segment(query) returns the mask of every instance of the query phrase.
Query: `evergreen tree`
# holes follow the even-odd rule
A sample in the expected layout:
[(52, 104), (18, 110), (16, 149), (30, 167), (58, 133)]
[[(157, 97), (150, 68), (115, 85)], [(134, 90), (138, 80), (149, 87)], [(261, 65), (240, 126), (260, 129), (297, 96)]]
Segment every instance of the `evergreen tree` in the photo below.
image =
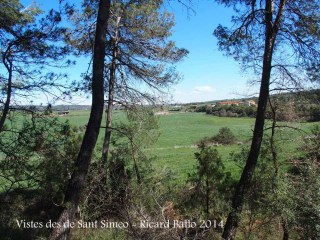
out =
[(245, 167), (238, 185), (235, 192), (232, 205), (233, 210), (230, 212), (223, 235), (224, 239), (234, 239), (236, 234), (236, 230), (239, 224), (243, 203), (244, 195), (250, 185), (260, 151), (264, 129), (265, 115), (271, 84), (276, 84), (274, 88), (289, 90), (287, 89), (299, 87), (304, 79), (319, 82), (318, 78), (320, 62), (319, 32), (320, 28), (319, 1), (315, 0), (309, 1), (266, 0), (262, 1), (248, 0), (217, 0), (227, 6), (233, 6), (236, 11), (237, 15), (232, 18), (234, 25), (230, 28), (220, 26), (214, 31), (219, 40), (219, 48), (242, 63), (245, 69), (253, 69), (254, 73), (261, 76), (258, 106), (252, 142)]
[[(168, 87), (178, 80), (178, 76), (172, 64), (182, 59), (187, 53), (186, 49), (177, 48), (173, 42), (168, 40), (171, 34), (171, 29), (174, 24), (173, 15), (165, 11), (161, 12), (162, 1), (159, 0), (155, 1), (146, 0), (140, 1), (119, 1), (113, 1), (111, 8), (111, 12), (110, 23), (107, 32), (105, 83), (106, 88), (105, 93), (107, 100), (106, 117), (106, 127), (104, 144), (102, 154), (102, 163), (106, 163), (111, 138), (112, 124), (112, 110), (115, 103), (121, 104), (127, 107), (133, 103), (140, 103), (146, 101), (155, 101), (155, 97), (150, 94), (150, 91), (160, 91)], [(80, 51), (87, 53), (91, 51), (92, 39), (92, 33), (89, 26), (91, 26), (93, 21), (91, 17), (96, 11), (96, 5), (84, 1), (82, 6), (84, 10), (82, 14), (78, 13), (73, 16), (74, 20), (77, 24), (76, 33), (70, 35), (70, 42)], [(89, 32), (83, 32), (84, 29), (89, 29)], [(82, 21), (84, 14), (87, 18)], [(87, 78), (90, 83), (90, 77)]]
[(167, 40), (171, 33), (171, 28), (174, 24), (172, 16), (168, 12), (160, 13), (161, 1), (141, 1), (137, 4), (116, 2), (114, 5), (115, 9), (114, 20), (114, 24), (108, 25), (113, 29), (109, 30), (110, 36), (110, 65), (109, 74), (107, 77), (108, 95), (106, 115), (106, 129), (102, 154), (102, 162), (106, 163), (110, 142), (112, 125), (112, 109), (115, 102), (126, 105), (127, 102), (131, 103), (142, 102), (145, 100), (153, 101), (153, 96), (136, 86), (137, 82), (152, 89), (160, 90), (164, 87), (168, 87), (177, 80), (178, 76), (173, 68), (169, 68), (165, 63), (174, 63), (180, 60), (187, 54), (187, 50), (177, 48), (173, 42)]
[(65, 193), (64, 204), (58, 219), (59, 228), (54, 228), (49, 238), (51, 240), (67, 240), (70, 236), (70, 230), (65, 223), (74, 221), (77, 210), (84, 187), (93, 151), (98, 137), (103, 113), (104, 97), (104, 79), (103, 79), (105, 55), (106, 39), (106, 31), (108, 24), (110, 9), (110, 0), (100, 0), (98, 4), (99, 4), (94, 38), (95, 39), (93, 51), (92, 82), (92, 105), (89, 120), (77, 158), (74, 170), (70, 179)]
[(225, 185), (226, 181), (230, 178), (230, 173), (225, 173), (225, 167), (220, 156), (216, 148), (206, 146), (203, 142), (199, 144), (199, 152), (195, 153), (195, 157), (198, 161), (198, 165), (195, 172), (189, 176), (188, 181), (195, 185), (195, 192), (192, 197), (193, 204), (201, 204), (203, 212), (205, 213), (205, 217), (208, 218), (210, 213), (210, 209), (218, 203), (214, 200), (218, 200), (219, 193), (222, 189), (226, 190)]
[(28, 103), (35, 93), (45, 93), (51, 95), (59, 94), (58, 90), (65, 91), (64, 87), (60, 80), (66, 76), (64, 74), (54, 73), (50, 67), (56, 66), (61, 67), (70, 65), (71, 61), (65, 60), (66, 56), (71, 50), (62, 43), (65, 29), (58, 26), (61, 18), (59, 13), (51, 10), (48, 15), (38, 20), (42, 12), (35, 4), (25, 8), (19, 1), (9, 1), (5, 0), (0, 2), (0, 36), (1, 44), (0, 48), (1, 56), (1, 63), (0, 81), (1, 90), (0, 95), (1, 112), (0, 125), (0, 132), (3, 130), (5, 121), (11, 108), (15, 108), (19, 105)]

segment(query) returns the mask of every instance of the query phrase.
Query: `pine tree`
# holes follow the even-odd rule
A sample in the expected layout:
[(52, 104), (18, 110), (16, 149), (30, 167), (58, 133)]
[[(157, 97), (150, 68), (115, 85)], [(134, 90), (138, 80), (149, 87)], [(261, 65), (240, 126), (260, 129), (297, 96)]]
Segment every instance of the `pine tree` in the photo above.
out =
[[(145, 101), (154, 102), (156, 97), (149, 93), (154, 90), (161, 91), (177, 81), (180, 77), (175, 70), (173, 64), (181, 60), (188, 52), (184, 49), (176, 47), (174, 42), (168, 40), (171, 34), (171, 29), (174, 24), (173, 15), (165, 11), (161, 13), (162, 0), (153, 1), (149, 0), (135, 1), (131, 1), (117, 0), (112, 3), (111, 8), (110, 23), (107, 30), (106, 63), (105, 77), (106, 113), (106, 128), (103, 148), (102, 153), (102, 164), (106, 163), (111, 138), (112, 124), (112, 115), (113, 105), (117, 103), (129, 108), (131, 104), (140, 103)], [(96, 6), (84, 0), (82, 13), (76, 13), (72, 16), (77, 26), (74, 34), (70, 34), (69, 42), (81, 52), (87, 53), (91, 51), (92, 40), (92, 32), (90, 27), (94, 21), (91, 17), (96, 11)], [(83, 31), (88, 28), (90, 31)], [(88, 77), (89, 81), (90, 87), (90, 77)]]
[(254, 73), (261, 76), (258, 106), (252, 142), (247, 161), (234, 195), (232, 206), (233, 210), (230, 213), (223, 234), (223, 239), (235, 239), (236, 231), (240, 221), (240, 215), (243, 205), (244, 195), (250, 185), (259, 155), (264, 131), (265, 114), (271, 85), (276, 89), (284, 90), (300, 88), (304, 80), (319, 82), (320, 53), (319, 48), (320, 25), (319, 0), (309, 1), (266, 0), (264, 1), (246, 0), (217, 0), (227, 6), (233, 6), (236, 11), (237, 15), (232, 18), (234, 24), (232, 28), (218, 26), (214, 33), (219, 39), (219, 48), (242, 63), (245, 69), (253, 69)]
[(44, 17), (38, 20), (42, 12), (35, 4), (25, 8), (19, 1), (9, 1), (5, 0), (0, 3), (0, 36), (1, 44), (0, 48), (1, 54), (1, 64), (4, 70), (0, 72), (1, 87), (0, 98), (1, 107), (0, 132), (3, 130), (5, 121), (10, 110), (14, 105), (15, 109), (19, 105), (28, 103), (33, 94), (38, 93), (52, 93), (59, 94), (54, 89), (64, 91), (63, 85), (60, 80), (66, 75), (53, 72), (48, 66), (57, 66), (59, 67), (68, 66), (72, 63), (65, 59), (71, 49), (62, 43), (65, 28), (62, 28), (58, 25), (61, 20), (60, 14), (52, 10)]

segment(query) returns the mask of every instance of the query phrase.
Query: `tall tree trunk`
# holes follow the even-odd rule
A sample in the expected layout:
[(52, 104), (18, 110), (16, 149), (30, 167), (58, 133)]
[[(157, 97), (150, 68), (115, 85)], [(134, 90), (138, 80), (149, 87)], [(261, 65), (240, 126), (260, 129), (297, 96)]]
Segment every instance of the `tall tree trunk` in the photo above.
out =
[(206, 173), (206, 216), (208, 219), (209, 215), (209, 211), (210, 195), (209, 197), (210, 193), (209, 178), (208, 173)]
[(283, 230), (283, 238), (281, 239), (285, 240), (288, 240), (289, 238), (289, 232), (288, 223), (286, 219), (282, 216), (281, 218), (281, 222)]
[(87, 174), (91, 159), (91, 156), (95, 146), (98, 136), (102, 118), (104, 105), (104, 62), (105, 56), (106, 34), (110, 10), (110, 0), (100, 0), (96, 27), (94, 47), (93, 62), (92, 91), (92, 106), (89, 120), (82, 143), (75, 165), (75, 169), (68, 184), (65, 196), (63, 209), (58, 219), (59, 227), (54, 229), (50, 235), (49, 240), (65, 240), (69, 238), (70, 229), (68, 228), (67, 223), (75, 221), (75, 216), (85, 183)]
[(0, 120), (0, 132), (4, 131), (3, 130), (5, 121), (9, 112), (10, 103), (11, 99), (12, 91), (12, 76), (13, 66), (11, 61), (6, 62), (5, 55), (4, 53), (3, 62), (8, 72), (8, 81), (6, 93), (7, 94), (5, 103), (3, 109), (2, 114)]
[(117, 56), (118, 52), (118, 36), (120, 17), (117, 18), (115, 33), (113, 41), (112, 64), (111, 62), (110, 73), (109, 83), (108, 98), (108, 103), (106, 111), (106, 127), (104, 140), (103, 145), (101, 161), (103, 166), (106, 166), (109, 151), (110, 143), (112, 128), (112, 114), (114, 98), (114, 89), (116, 73)]
[(275, 40), (280, 24), (286, 0), (281, 0), (277, 16), (273, 24), (273, 0), (265, 0), (265, 41), (264, 48), (263, 65), (261, 81), (258, 104), (257, 113), (251, 146), (249, 154), (239, 182), (235, 190), (232, 203), (232, 210), (229, 214), (226, 223), (222, 237), (227, 240), (231, 240), (235, 239), (236, 233), (240, 220), (240, 215), (242, 210), (245, 192), (249, 189), (256, 165), (259, 155), (264, 131), (265, 115), (269, 94), (269, 87), (272, 65), (272, 58)]
[(279, 175), (278, 174), (277, 154), (275, 142), (275, 137), (276, 119), (276, 110), (271, 101), (269, 96), (269, 105), (271, 109), (272, 113), (272, 119), (271, 136), (269, 142), (270, 142), (270, 146), (272, 155), (273, 162), (275, 170), (275, 176)]
[[(275, 174), (276, 178), (278, 174), (277, 153), (275, 143), (275, 137), (276, 119), (276, 109), (273, 105), (269, 96), (269, 103), (272, 113), (272, 119), (271, 136), (269, 142), (270, 140), (270, 145), (272, 156), (273, 161), (275, 170)], [(289, 233), (288, 224), (286, 218), (283, 216), (281, 216), (281, 223), (283, 230), (283, 240), (288, 240), (289, 238)]]
[(136, 148), (134, 142), (134, 137), (132, 131), (130, 134), (129, 141), (130, 139), (131, 150), (131, 154), (133, 161), (135, 173), (136, 173), (137, 181), (138, 184), (141, 184), (141, 178), (138, 165), (137, 160), (135, 156), (136, 152)]

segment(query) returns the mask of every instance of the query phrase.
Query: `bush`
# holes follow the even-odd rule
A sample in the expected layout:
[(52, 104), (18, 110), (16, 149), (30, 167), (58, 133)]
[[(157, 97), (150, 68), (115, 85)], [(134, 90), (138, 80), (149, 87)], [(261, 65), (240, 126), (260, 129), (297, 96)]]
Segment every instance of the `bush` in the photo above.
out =
[(231, 128), (225, 127), (223, 127), (219, 129), (219, 133), (210, 139), (213, 141), (222, 144), (231, 144), (235, 143), (236, 139), (235, 135), (234, 135), (230, 129)]
[(256, 111), (256, 107), (254, 106), (249, 106), (241, 105), (237, 106), (233, 105), (223, 105), (221, 106), (216, 106), (206, 111), (207, 114), (211, 114), (215, 116), (224, 117), (255, 117)]
[(71, 126), (67, 123), (61, 123), (57, 118), (45, 117), (37, 114), (31, 115), (21, 115), (24, 113), (19, 113), (19, 118), (26, 118), (16, 122), (11, 121), (10, 126), (15, 131), (2, 131), (0, 137), (0, 179), (1, 185), (0, 200), (1, 204), (0, 211), (0, 233), (1, 239), (35, 239), (38, 237), (49, 235), (50, 229), (46, 228), (19, 228), (17, 224), (16, 220), (20, 220), (40, 222), (44, 223), (51, 219), (56, 219), (60, 211), (60, 204), (63, 202), (64, 194), (70, 174), (73, 170), (73, 164), (81, 144), (81, 136), (80, 129)]
[(194, 190), (194, 194), (190, 200), (193, 206), (197, 203), (197, 204), (201, 205), (201, 209), (207, 218), (208, 217), (210, 210), (214, 210), (215, 214), (216, 213), (222, 210), (221, 209), (217, 209), (215, 205), (219, 199), (217, 193), (221, 190), (225, 191), (225, 180), (229, 180), (230, 176), (230, 172), (225, 172), (225, 167), (223, 163), (222, 159), (216, 148), (214, 148), (211, 146), (206, 146), (201, 142), (198, 147), (200, 151), (195, 153), (195, 157), (198, 162), (198, 166), (196, 166), (196, 171), (188, 175), (188, 182), (195, 186)]
[[(216, 148), (210, 146), (206, 146), (204, 142), (198, 144), (198, 151), (194, 154), (198, 164), (194, 168), (193, 172), (189, 173), (187, 180), (188, 187), (181, 191), (181, 205), (185, 207), (181, 208), (182, 213), (186, 218), (199, 223), (201, 219), (213, 219), (218, 222), (216, 228), (207, 229), (195, 228), (190, 231), (187, 239), (219, 239), (219, 233), (222, 229), (224, 216), (226, 216), (228, 212), (230, 203), (234, 189), (235, 183), (231, 176), (230, 172), (226, 170), (224, 162)], [(197, 238), (200, 234), (203, 238)]]
[(201, 106), (197, 106), (194, 111), (195, 112), (206, 112), (208, 107), (206, 106), (208, 105), (199, 105)]

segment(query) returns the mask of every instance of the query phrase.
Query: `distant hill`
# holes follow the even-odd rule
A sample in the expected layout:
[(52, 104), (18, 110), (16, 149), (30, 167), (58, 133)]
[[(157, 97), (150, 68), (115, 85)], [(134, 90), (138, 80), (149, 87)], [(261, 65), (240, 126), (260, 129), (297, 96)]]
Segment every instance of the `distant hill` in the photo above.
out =
[(56, 106), (52, 106), (52, 110), (56, 111), (60, 111), (77, 110), (89, 110), (91, 109), (91, 105), (54, 105)]
[[(62, 111), (79, 110), (89, 110), (91, 109), (91, 105), (56, 105), (51, 108), (54, 111)], [(15, 105), (10, 108), (12, 110), (22, 110), (24, 109), (29, 110), (44, 111), (49, 107), (45, 105)], [(0, 110), (2, 110), (2, 106), (1, 105)]]
[[(271, 98), (276, 97), (278, 98), (295, 100), (296, 102), (300, 102), (300, 104), (307, 105), (311, 105), (309, 104), (315, 105), (320, 104), (320, 89), (315, 89), (317, 90), (303, 91), (291, 93), (287, 93), (275, 94), (271, 95)], [(257, 104), (258, 98), (256, 97), (252, 97), (250, 98), (239, 98), (214, 100), (210, 101), (198, 102), (182, 103), (184, 104), (173, 103), (166, 105), (170, 107), (178, 105), (181, 106), (206, 105), (213, 105), (219, 102), (230, 101), (239, 101), (254, 100)], [(90, 110), (92, 105), (53, 105), (51, 110), (58, 111), (83, 110)], [(19, 108), (17, 109), (26, 108), (35, 108), (41, 111), (45, 110), (48, 106), (31, 106), (25, 105), (23, 106), (16, 106), (12, 108)]]

